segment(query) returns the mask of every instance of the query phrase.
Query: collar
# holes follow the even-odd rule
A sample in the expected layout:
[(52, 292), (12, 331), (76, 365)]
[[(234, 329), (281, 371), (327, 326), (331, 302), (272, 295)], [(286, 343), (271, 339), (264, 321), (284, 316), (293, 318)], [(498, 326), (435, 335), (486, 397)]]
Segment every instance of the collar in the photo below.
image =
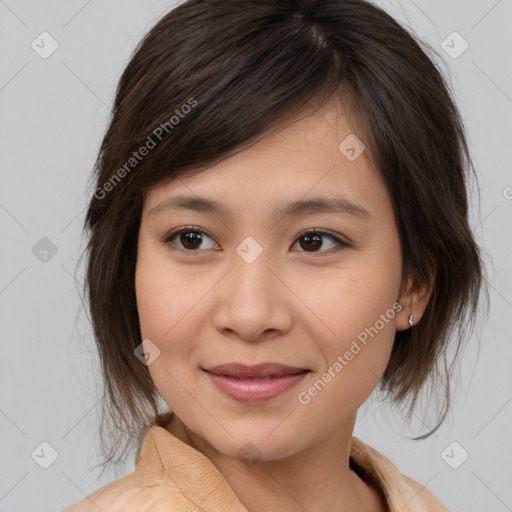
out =
[[(169, 411), (158, 415), (144, 438), (136, 470), (145, 478), (154, 478), (155, 467), (166, 472), (179, 490), (200, 509), (209, 511), (228, 510), (232, 512), (249, 512), (242, 504), (224, 477), (212, 462), (205, 455), (176, 437), (165, 428), (172, 416), (173, 412)], [(404, 504), (403, 497), (412, 491), (394, 464), (381, 453), (364, 443), (353, 435), (350, 450), (350, 466), (363, 480), (377, 488), (383, 493), (388, 504), (390, 512), (407, 512), (411, 509)]]

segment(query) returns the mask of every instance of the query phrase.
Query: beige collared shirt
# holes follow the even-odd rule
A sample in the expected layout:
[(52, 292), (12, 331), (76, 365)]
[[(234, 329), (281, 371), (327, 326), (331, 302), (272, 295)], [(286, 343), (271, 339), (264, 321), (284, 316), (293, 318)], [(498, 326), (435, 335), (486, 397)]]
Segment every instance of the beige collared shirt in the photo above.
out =
[[(247, 512), (227, 482), (211, 461), (201, 453), (177, 438), (164, 428), (169, 423), (172, 412), (161, 414), (145, 436), (139, 459), (133, 472), (100, 488), (81, 501), (67, 508), (63, 512)], [(390, 512), (450, 512), (426, 487), (401, 474), (394, 464), (382, 454), (353, 436), (350, 453), (351, 463), (362, 478), (382, 490), (387, 502)]]

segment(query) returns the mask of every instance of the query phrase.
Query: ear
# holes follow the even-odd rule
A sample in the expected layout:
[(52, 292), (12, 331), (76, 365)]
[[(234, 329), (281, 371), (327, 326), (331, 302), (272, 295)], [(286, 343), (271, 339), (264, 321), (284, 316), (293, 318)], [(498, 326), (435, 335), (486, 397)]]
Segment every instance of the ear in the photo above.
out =
[(397, 315), (395, 327), (397, 331), (402, 331), (410, 328), (409, 321), (410, 315), (413, 315), (413, 326), (418, 324), (427, 306), (433, 289), (432, 285), (426, 284), (419, 285), (413, 283), (412, 278), (409, 278), (405, 290), (399, 298), (398, 300), (403, 307)]

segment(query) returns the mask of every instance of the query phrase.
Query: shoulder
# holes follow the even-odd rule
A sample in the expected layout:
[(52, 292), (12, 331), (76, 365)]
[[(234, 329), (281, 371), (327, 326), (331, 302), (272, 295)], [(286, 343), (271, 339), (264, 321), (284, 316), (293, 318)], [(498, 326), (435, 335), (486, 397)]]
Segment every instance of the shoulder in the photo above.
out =
[(374, 448), (358, 439), (353, 437), (351, 456), (364, 471), (368, 481), (381, 490), (385, 496), (391, 512), (450, 512), (433, 493), (425, 486), (411, 478), (401, 473), (391, 460)]
[(404, 481), (412, 491), (411, 503), (419, 503), (429, 512), (450, 512), (429, 489), (425, 486), (405, 475), (401, 475)]
[(137, 479), (133, 473), (114, 481), (100, 488), (80, 501), (66, 508), (60, 512), (96, 512), (100, 511), (109, 512), (139, 512), (148, 511), (155, 512), (194, 511), (193, 504), (183, 496), (179, 489), (164, 477), (159, 479)]

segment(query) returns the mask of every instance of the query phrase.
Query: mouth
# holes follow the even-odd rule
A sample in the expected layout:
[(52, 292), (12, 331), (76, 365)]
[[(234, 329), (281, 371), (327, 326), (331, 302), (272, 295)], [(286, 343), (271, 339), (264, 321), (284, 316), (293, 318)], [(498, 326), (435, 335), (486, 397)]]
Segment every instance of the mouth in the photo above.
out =
[(202, 368), (216, 388), (232, 399), (249, 404), (258, 404), (269, 400), (293, 387), (309, 373), (309, 369), (273, 363), (266, 363), (252, 366), (236, 363), (230, 363), (208, 368)]

